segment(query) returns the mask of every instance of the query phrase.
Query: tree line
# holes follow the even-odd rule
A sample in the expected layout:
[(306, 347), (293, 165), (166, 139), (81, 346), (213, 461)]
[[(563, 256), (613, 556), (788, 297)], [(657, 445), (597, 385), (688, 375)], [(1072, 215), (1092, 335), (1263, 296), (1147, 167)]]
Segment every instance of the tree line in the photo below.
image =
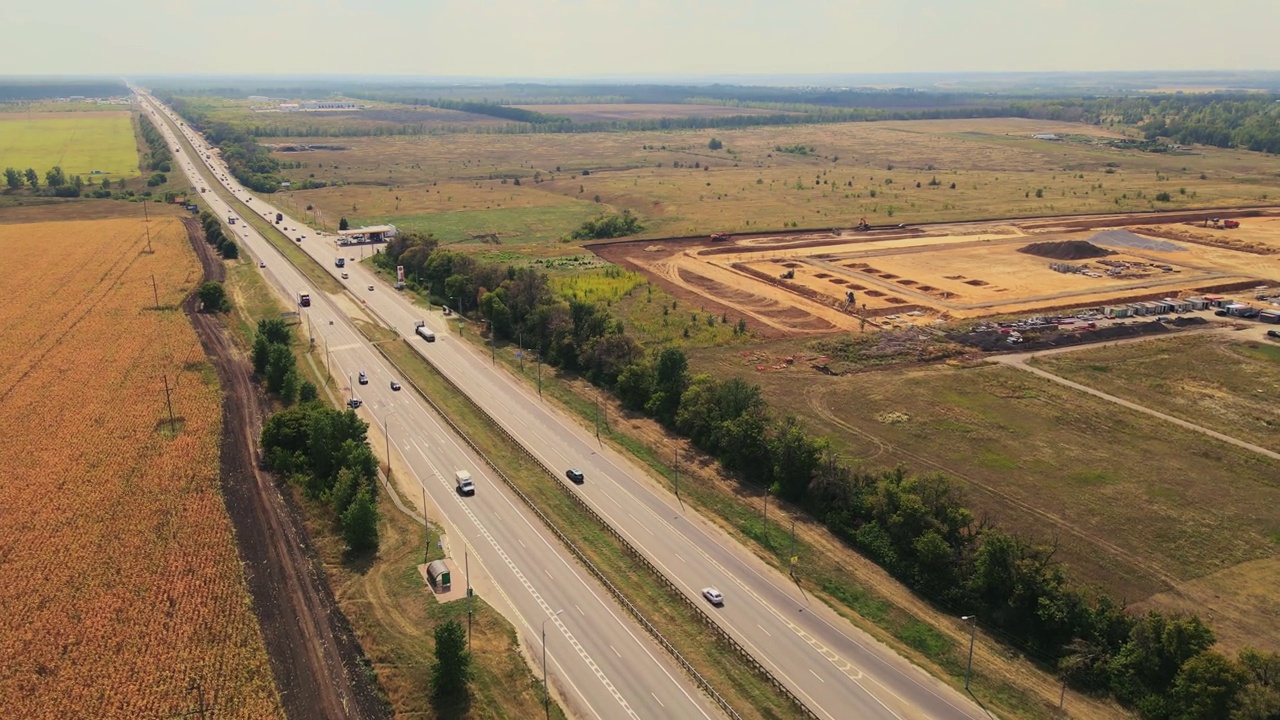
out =
[(160, 98), (194, 128), (202, 133), (209, 142), (220, 149), (221, 156), (234, 176), (241, 184), (258, 193), (273, 193), (280, 189), (280, 162), (271, 157), (270, 150), (259, 145), (250, 133), (228, 123), (213, 121), (192, 103), (183, 98), (166, 95)]
[(207, 211), (203, 211), (200, 216), (205, 236), (206, 242), (216, 248), (224, 259), (235, 259), (239, 257), (238, 245), (223, 233), (220, 221)]
[(310, 382), (301, 380), (292, 346), (292, 328), (281, 318), (267, 318), (258, 321), (250, 355), (255, 373), (269, 392), (291, 406), (272, 415), (263, 426), (261, 439), (266, 465), (301, 487), (308, 498), (321, 504), (333, 524), (340, 530), (350, 552), (356, 554), (376, 550), (379, 542), (376, 500), (377, 461), (367, 440), (367, 424), (349, 410), (340, 411), (329, 408), (319, 401), (317, 388)]
[(375, 261), (388, 270), (402, 264), (409, 285), (455, 304), (460, 311), (484, 319), (495, 340), (517, 341), (550, 365), (580, 374), (616, 395), (626, 408), (653, 418), (714, 457), (741, 480), (795, 504), (925, 598), (954, 615), (974, 614), (1013, 646), (1060, 673), (1073, 687), (1095, 694), (1109, 694), (1152, 720), (1227, 718), (1259, 720), (1280, 718), (1280, 655), (1248, 651), (1235, 660), (1212, 651), (1214, 632), (1197, 617), (1152, 611), (1136, 616), (1109, 595), (1073, 586), (1054, 557), (1054, 547), (1020, 537), (973, 517), (957, 484), (942, 474), (910, 474), (904, 467), (870, 471), (853, 466), (838, 455), (826, 439), (810, 434), (795, 417), (773, 412), (756, 384), (690, 372), (686, 355), (679, 348), (644, 349), (603, 305), (555, 298), (545, 273), (532, 268), (502, 267), (439, 247), (429, 235), (406, 233), (393, 239)]
[[(111, 180), (105, 177), (96, 182), (92, 176), (87, 180), (78, 174), (68, 176), (60, 166), (55, 166), (44, 173), (43, 180), (45, 186), (41, 187), (41, 175), (33, 168), (28, 168), (24, 171), (13, 167), (6, 167), (4, 173), (7, 192), (15, 192), (26, 187), (34, 194), (71, 198), (89, 194), (97, 198), (111, 197)], [(124, 190), (125, 180), (121, 178), (116, 181), (118, 189)]]

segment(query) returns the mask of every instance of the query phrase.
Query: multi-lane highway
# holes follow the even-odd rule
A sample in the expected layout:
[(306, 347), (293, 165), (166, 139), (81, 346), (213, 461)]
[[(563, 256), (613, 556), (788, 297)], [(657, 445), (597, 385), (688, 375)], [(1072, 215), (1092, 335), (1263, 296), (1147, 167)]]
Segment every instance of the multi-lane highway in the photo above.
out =
[[(341, 252), (331, 237), (322, 237), (287, 215), (281, 223), (293, 238), (308, 236), (298, 244), (337, 278), (345, 271), (350, 277), (339, 281), (387, 325), (404, 336), (560, 478), (567, 467), (581, 468), (587, 480), (574, 490), (692, 598), (698, 599), (701, 587), (716, 586), (726, 595), (724, 608), (708, 608), (710, 615), (821, 718), (976, 718), (989, 717), (963, 695), (915, 667), (801, 591), (788, 577), (762, 562), (725, 533), (680, 504), (673, 494), (630, 460), (599, 444), (589, 430), (541, 401), (534, 390), (490, 362), (488, 357), (466, 342), (447, 334), (441, 316), (416, 307), (377, 279), (369, 269), (358, 265), (338, 270), (332, 260)], [(262, 215), (273, 218), (278, 210), (240, 187), (212, 153), (208, 163), (223, 184)], [(414, 323), (424, 320), (440, 339), (431, 345), (415, 338)], [(295, 272), (286, 280), (297, 280), (290, 293), (309, 288), (305, 280)], [(196, 147), (204, 147), (198, 134), (184, 129)], [(326, 298), (317, 298), (326, 313), (332, 310)], [(401, 453), (419, 451), (398, 443)], [(685, 717), (668, 709), (662, 716)], [(420, 450), (435, 459), (434, 448)], [(267, 271), (278, 272), (270, 259)], [(382, 409), (375, 399), (374, 415)]]
[[(305, 312), (317, 341), (327, 343), (326, 361), (339, 384), (338, 393), (344, 400), (353, 395), (363, 401), (360, 413), (379, 428), (389, 430), (391, 443), (444, 516), (454, 557), (468, 553), (470, 564), (486, 572), (499, 594), (489, 602), (514, 613), (518, 630), (536, 658), (541, 652), (541, 632), (545, 624), (549, 673), (571, 716), (594, 718), (716, 718), (722, 714), (575, 560), (471, 453), (408, 390), (394, 391), (390, 384), (398, 378), (384, 366), (381, 357), (351, 324), (349, 317), (325, 296), (312, 290), (313, 303)], [(231, 228), (245, 249), (263, 265), (262, 272), (288, 296), (308, 287), (305, 278), (247, 223), (239, 222)], [(174, 155), (194, 186), (207, 187), (194, 162), (176, 141), (169, 126), (157, 122), (177, 149)], [(473, 497), (457, 494), (453, 475), (458, 468), (470, 472), (479, 488)], [(210, 188), (201, 198), (222, 217), (239, 215)], [(361, 371), (367, 373), (368, 383), (363, 385), (356, 379)], [(454, 583), (466, 582), (461, 573), (455, 573)]]

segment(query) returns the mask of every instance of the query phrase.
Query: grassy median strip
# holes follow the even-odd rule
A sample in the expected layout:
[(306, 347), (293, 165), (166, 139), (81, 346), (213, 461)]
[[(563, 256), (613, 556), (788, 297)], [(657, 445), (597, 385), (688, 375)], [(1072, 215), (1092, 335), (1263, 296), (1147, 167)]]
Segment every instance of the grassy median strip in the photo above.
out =
[(539, 464), (533, 460), (405, 343), (389, 343), (379, 346), (413, 384), (423, 391), (441, 408), (534, 503), (635, 606), (643, 609), (648, 619), (743, 718), (797, 718), (803, 715), (737, 656), (735, 651), (688, 609), (685, 599), (671, 590), (643, 564), (633, 559), (611, 533), (584, 514)]
[[(222, 185), (203, 162), (202, 156), (172, 122), (165, 118), (164, 120), (175, 134), (187, 153), (194, 158), (197, 171), (207, 187), (234, 210), (244, 222), (248, 223), (289, 259), (291, 263), (319, 289), (330, 294), (345, 292), (343, 286), (335, 279), (316, 261), (299, 247), (297, 243), (286, 236), (271, 222), (262, 216), (260, 211), (243, 202)], [(206, 194), (196, 191), (192, 196), (202, 200)], [(239, 239), (235, 232), (227, 234), (234, 240)], [(312, 237), (302, 242), (318, 241)], [(203, 201), (202, 206), (208, 209), (208, 203)], [(226, 222), (225, 216), (221, 221)]]
[[(791, 556), (799, 557), (796, 574), (805, 590), (816, 594), (840, 614), (902, 654), (911, 657), (937, 675), (963, 681), (967, 646), (962, 647), (906, 608), (852, 578), (837, 558), (805, 540), (804, 533), (797, 534), (793, 547), (788, 517), (777, 511), (776, 500), (770, 498), (769, 521), (765, 524), (762, 495), (731, 491), (722, 483), (708, 483), (688, 476), (687, 456), (680, 474), (680, 497), (706, 516), (716, 518), (739, 541), (756, 547), (757, 554), (779, 570), (787, 573)], [(602, 391), (564, 381), (554, 368), (543, 367), (541, 373), (542, 394), (580, 418), (585, 426), (592, 429), (599, 411), (601, 438), (635, 458), (674, 485), (673, 456), (659, 455), (644, 439), (627, 431), (620, 409), (607, 395), (601, 393), (599, 407), (593, 394)], [(982, 702), (1016, 718), (1052, 718), (1054, 713), (1025, 688), (998, 674), (984, 672), (975, 662), (973, 682), (979, 684)], [(537, 365), (526, 358), (522, 367), (512, 345), (497, 350), (496, 360), (536, 387)], [(488, 344), (476, 335), (466, 339), (488, 351)]]

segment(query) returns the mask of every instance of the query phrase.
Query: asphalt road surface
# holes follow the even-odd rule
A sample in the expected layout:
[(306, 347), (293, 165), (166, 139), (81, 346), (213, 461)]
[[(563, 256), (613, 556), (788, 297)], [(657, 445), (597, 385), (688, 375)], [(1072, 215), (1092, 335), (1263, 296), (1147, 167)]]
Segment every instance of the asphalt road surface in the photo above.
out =
[[(822, 718), (894, 718), (899, 720), (933, 718), (986, 718), (990, 716), (961, 693), (929, 676), (803, 592), (790, 578), (762, 562), (721, 530), (681, 505), (669, 488), (658, 484), (630, 460), (597, 443), (593, 432), (540, 401), (535, 391), (500, 368), (492, 366), (486, 354), (447, 332), (442, 317), (414, 306), (361, 265), (351, 263), (341, 270), (334, 266), (335, 256), (359, 257), (359, 249), (337, 247), (335, 237), (319, 235), (287, 215), (279, 226), (292, 228), (291, 236), (307, 235), (299, 245), (337, 278), (345, 271), (350, 279), (339, 281), (384, 323), (408, 339), (564, 482), (564, 469), (581, 468), (587, 480), (575, 490), (689, 596), (699, 600), (702, 587), (714, 586), (726, 595), (723, 608), (707, 608), (716, 621)], [(242, 189), (212, 153), (209, 163), (224, 185), (265, 217), (281, 211)], [(323, 331), (333, 309), (313, 289), (312, 321)], [(414, 322), (423, 320), (439, 339), (431, 345), (414, 336)], [(267, 259), (269, 274), (291, 271), (283, 258)], [(299, 290), (308, 286), (295, 271), (290, 278)], [(329, 341), (329, 349), (348, 347), (349, 340)], [(426, 448), (400, 448), (402, 452), (427, 454)], [(530, 556), (530, 563), (550, 549), (544, 548)], [(198, 148), (203, 140), (186, 129)], [(366, 353), (366, 366), (373, 367), (377, 361)], [(436, 462), (442, 473), (452, 468)], [(345, 336), (354, 332), (335, 325)], [(684, 716), (666, 709), (665, 716)], [(422, 442), (414, 427), (415, 442)]]
[[(341, 397), (361, 399), (360, 414), (374, 425), (389, 429), (389, 439), (435, 504), (446, 515), (452, 556), (461, 566), (464, 553), (472, 566), (483, 567), (501, 597), (489, 598), (490, 603), (514, 611), (517, 628), (535, 658), (541, 655), (541, 631), (545, 622), (550, 680), (570, 716), (592, 718), (721, 718), (721, 712), (583, 569), (486, 467), (408, 389), (392, 391), (390, 381), (398, 379), (340, 309), (313, 288), (313, 306), (304, 309), (313, 329), (327, 344), (327, 361)], [(289, 296), (308, 287), (305, 278), (250, 226), (241, 222), (231, 228), (252, 257), (265, 264), (265, 275)], [(456, 469), (466, 469), (474, 478), (478, 492), (468, 498), (457, 494), (453, 475)], [(206, 186), (187, 153), (179, 149), (174, 156), (195, 186)], [(211, 189), (201, 198), (223, 217), (235, 213)], [(161, 125), (173, 147), (178, 147), (167, 125)], [(369, 382), (362, 386), (356, 379), (362, 370)], [(465, 583), (465, 578), (455, 576), (454, 582)]]

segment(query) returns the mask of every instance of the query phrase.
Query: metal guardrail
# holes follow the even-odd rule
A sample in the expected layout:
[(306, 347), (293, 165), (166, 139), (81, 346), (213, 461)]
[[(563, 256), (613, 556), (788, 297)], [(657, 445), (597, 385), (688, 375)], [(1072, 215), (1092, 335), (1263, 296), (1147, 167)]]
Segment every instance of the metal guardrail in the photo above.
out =
[[(705, 610), (687, 596), (577, 494), (560, 481), (558, 475), (547, 468), (521, 443), (439, 369), (431, 359), (418, 352), (411, 342), (402, 338), (402, 342), (436, 369), (437, 374), (475, 410), (527, 457), (551, 477), (554, 484), (582, 510), (621, 545), (625, 552), (663, 583), (703, 624), (723, 641), (761, 677), (771, 684), (778, 693), (788, 700), (806, 717), (818, 720), (818, 716), (739, 643), (714, 621)], [(525, 504), (579, 561), (680, 665), (702, 690), (732, 718), (742, 720), (740, 716), (692, 665), (630, 601), (537, 506), (475, 443), (422, 389), (417, 386), (380, 345), (375, 345), (381, 354), (430, 405), (436, 412)]]

